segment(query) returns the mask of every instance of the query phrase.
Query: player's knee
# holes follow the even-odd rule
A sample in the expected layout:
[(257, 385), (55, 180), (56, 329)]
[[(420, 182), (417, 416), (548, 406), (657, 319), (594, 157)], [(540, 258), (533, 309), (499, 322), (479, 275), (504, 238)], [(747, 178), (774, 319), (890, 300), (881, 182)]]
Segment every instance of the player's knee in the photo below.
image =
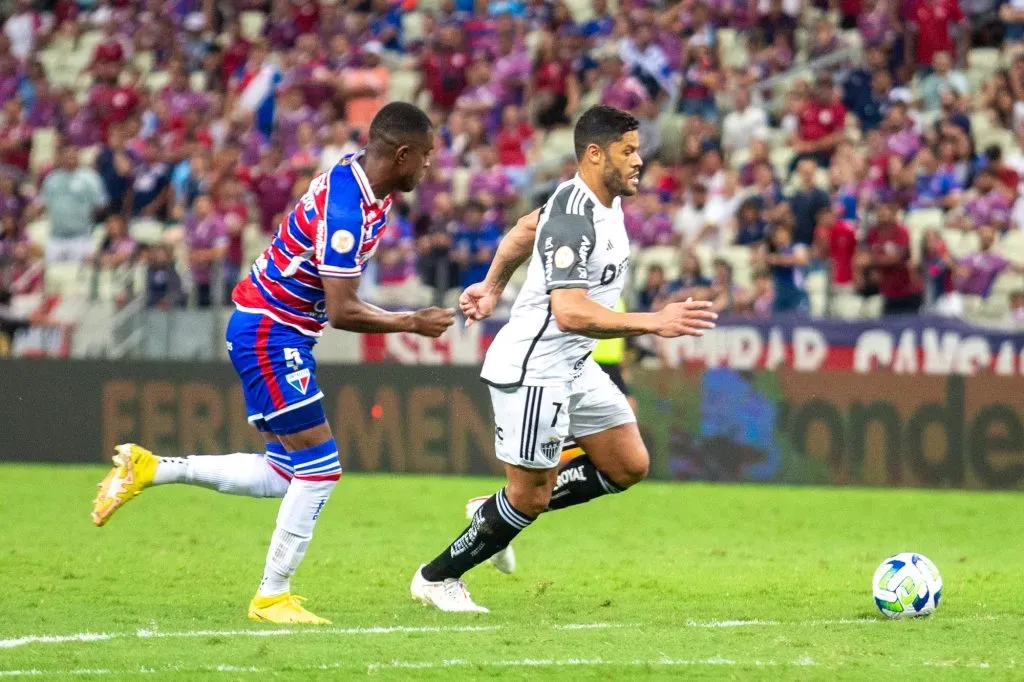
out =
[(637, 484), (644, 480), (649, 473), (650, 461), (648, 453), (645, 448), (630, 454), (628, 457), (622, 457), (617, 471), (607, 474), (616, 485), (623, 488), (627, 488)]
[(511, 482), (506, 488), (506, 497), (516, 510), (530, 517), (535, 518), (545, 511), (550, 501), (551, 495), (551, 486), (537, 486), (517, 485)]

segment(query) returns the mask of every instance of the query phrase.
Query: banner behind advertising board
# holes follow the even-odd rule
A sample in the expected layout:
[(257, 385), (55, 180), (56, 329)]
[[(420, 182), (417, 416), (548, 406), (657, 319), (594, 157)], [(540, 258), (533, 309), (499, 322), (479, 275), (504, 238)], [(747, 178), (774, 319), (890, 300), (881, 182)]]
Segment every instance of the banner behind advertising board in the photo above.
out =
[[(666, 371), (636, 371), (631, 381), (639, 404), (639, 424), (652, 456), (652, 476), (663, 479), (992, 488), (1024, 488), (1024, 397), (1021, 379), (991, 375), (971, 377), (837, 371), (807, 373), (782, 368), (778, 372), (683, 367)], [(0, 393), (6, 400), (0, 415), (0, 460), (63, 462), (103, 462), (117, 443), (134, 439), (164, 455), (263, 451), (262, 437), (248, 425), (235, 373), (228, 363), (102, 362), (33, 360), (0, 361)], [(325, 404), (347, 470), (470, 474), (501, 473), (493, 454), (493, 425), (488, 394), (474, 367), (322, 366), (317, 376), (326, 395)]]
[[(721, 319), (717, 329), (702, 338), (684, 337), (673, 339), (642, 338), (637, 343), (653, 351), (656, 346), (671, 365), (694, 364), (743, 370), (788, 368), (803, 372), (827, 370), (850, 370), (859, 373), (887, 370), (898, 374), (965, 375), (988, 372), (1003, 376), (1024, 376), (1024, 331), (1004, 331), (984, 329), (951, 318), (907, 317), (852, 322), (799, 317), (762, 320), (747, 318)], [(392, 362), (404, 364), (439, 364), (480, 365), (486, 349), (505, 320), (491, 320), (466, 328), (455, 326), (439, 340), (407, 334), (353, 336), (346, 341), (361, 344), (363, 362)]]

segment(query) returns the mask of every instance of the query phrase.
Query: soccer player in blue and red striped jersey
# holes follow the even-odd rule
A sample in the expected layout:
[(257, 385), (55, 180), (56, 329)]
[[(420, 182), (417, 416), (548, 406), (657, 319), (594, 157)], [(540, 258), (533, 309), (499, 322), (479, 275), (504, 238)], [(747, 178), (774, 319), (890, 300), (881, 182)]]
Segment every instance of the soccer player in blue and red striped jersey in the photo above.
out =
[(291, 592), (290, 579), (305, 554), (317, 519), (342, 473), (338, 452), (322, 406), (322, 394), (316, 381), (313, 347), (326, 326), (362, 333), (410, 332), (438, 338), (455, 321), (452, 309), (428, 308), (413, 312), (388, 312), (359, 300), (357, 293), (360, 277), (382, 236), (393, 191), (413, 191), (430, 163), (434, 133), (428, 116), (412, 104), (396, 102), (384, 106), (371, 123), (366, 150), (344, 158), (314, 180), (293, 210), (284, 218), (271, 243), (232, 293), (236, 307), (226, 332), (229, 356), (241, 380), (249, 419), (265, 436), (267, 452), (179, 458), (158, 457), (133, 443), (118, 446), (112, 470), (100, 485), (91, 518), (101, 527), (119, 507), (151, 485), (185, 483), (250, 497), (283, 497), (258, 593), (250, 603), (248, 614), (252, 620), (279, 623), (328, 623), (304, 608)]

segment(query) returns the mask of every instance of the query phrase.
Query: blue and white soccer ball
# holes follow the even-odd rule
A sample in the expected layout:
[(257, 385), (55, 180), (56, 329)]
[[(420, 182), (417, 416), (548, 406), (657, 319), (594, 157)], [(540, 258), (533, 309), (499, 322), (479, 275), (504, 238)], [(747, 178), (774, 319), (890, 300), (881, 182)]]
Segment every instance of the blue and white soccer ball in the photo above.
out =
[(882, 614), (891, 619), (909, 618), (929, 615), (936, 609), (941, 598), (942, 579), (936, 565), (926, 557), (916, 553), (904, 552), (891, 557), (882, 562), (874, 574), (872, 586), (875, 603)]

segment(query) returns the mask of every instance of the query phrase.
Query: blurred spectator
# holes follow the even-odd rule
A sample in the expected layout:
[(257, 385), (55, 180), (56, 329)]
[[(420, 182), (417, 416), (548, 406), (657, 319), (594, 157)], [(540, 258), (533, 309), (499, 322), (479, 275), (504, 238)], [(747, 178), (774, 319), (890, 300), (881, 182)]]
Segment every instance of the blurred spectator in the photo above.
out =
[(854, 284), (853, 262), (857, 251), (857, 235), (854, 226), (847, 221), (838, 219), (836, 208), (830, 205), (819, 209), (817, 216), (817, 225), (815, 234), (814, 249), (817, 259), (828, 262), (832, 285), (835, 290), (852, 291)]
[(939, 231), (935, 229), (925, 230), (922, 240), (921, 273), (925, 289), (925, 297), (933, 312), (946, 316), (954, 316), (962, 314), (962, 307), (959, 296), (954, 291), (952, 276), (954, 262), (949, 253), (948, 248)]
[(819, 166), (827, 167), (834, 149), (845, 136), (845, 125), (846, 109), (839, 100), (831, 75), (824, 73), (818, 75), (815, 88), (811, 97), (802, 107), (799, 113), (799, 125), (797, 133), (791, 144), (797, 155), (794, 166), (802, 159), (807, 158), (814, 160)]
[(293, 196), (292, 189), (295, 182), (295, 172), (282, 164), (282, 156), (278, 147), (268, 146), (261, 151), (258, 166), (253, 169), (250, 180), (250, 187), (256, 201), (260, 219), (260, 227), (264, 234), (272, 234), (277, 227), (281, 214), (292, 205), (297, 198)]
[(954, 33), (962, 34), (966, 24), (966, 19), (958, 0), (914, 0), (910, 3), (908, 17), (914, 46), (913, 61), (919, 71), (931, 68), (935, 53), (944, 52), (955, 54), (957, 49)]
[(809, 263), (809, 254), (806, 244), (794, 241), (793, 231), (786, 224), (776, 224), (769, 232), (766, 244), (762, 246), (761, 260), (771, 273), (774, 293), (773, 310), (778, 313), (803, 312), (807, 309), (808, 299), (804, 284), (804, 269)]
[(501, 231), (495, 223), (484, 220), (485, 208), (481, 202), (472, 199), (464, 206), (462, 220), (458, 223), (457, 232), (453, 235), (454, 247), (451, 255), (453, 263), (459, 267), (459, 287), (465, 288), (484, 279), (501, 238)]
[(660, 201), (659, 195), (655, 192), (650, 190), (641, 190), (640, 195), (623, 205), (626, 229), (631, 244), (641, 247), (660, 246), (670, 245), (673, 241), (673, 233), (672, 220), (668, 212), (666, 204)]
[(503, 108), (501, 127), (495, 139), (495, 144), (497, 151), (497, 163), (504, 168), (510, 179), (517, 188), (525, 187), (531, 179), (531, 174), (527, 166), (527, 153), (532, 148), (534, 132), (531, 126), (523, 120), (522, 111), (515, 105), (509, 105)]
[(150, 308), (168, 309), (178, 307), (184, 303), (184, 297), (181, 278), (174, 265), (172, 249), (169, 245), (161, 243), (149, 247), (146, 252), (147, 269), (146, 274), (146, 305)]
[(382, 305), (427, 305), (430, 300), (429, 292), (420, 282), (416, 269), (416, 251), (413, 227), (409, 219), (408, 207), (403, 203), (399, 203), (388, 215), (388, 225), (380, 240), (376, 256), (378, 264), (378, 284), (375, 295), (376, 301)]
[(968, 192), (963, 207), (962, 215), (952, 219), (950, 223), (963, 229), (970, 229), (985, 225), (991, 225), (1002, 231), (1008, 227), (1012, 205), (1009, 197), (999, 185), (997, 173), (991, 168), (984, 168), (976, 175), (972, 190)]
[(103, 269), (115, 270), (134, 261), (137, 249), (137, 243), (129, 236), (127, 223), (124, 217), (118, 214), (112, 214), (104, 221), (105, 234), (93, 259), (94, 263)]
[(359, 151), (358, 137), (359, 132), (350, 128), (347, 124), (341, 121), (335, 121), (331, 127), (329, 142), (322, 148), (320, 159), (320, 170), (327, 170), (345, 156)]
[(996, 242), (997, 232), (992, 226), (984, 225), (978, 228), (979, 250), (957, 260), (953, 269), (953, 280), (956, 291), (962, 294), (987, 298), (997, 277), (1003, 272), (1008, 269), (1018, 273), (1024, 273), (1024, 267), (1010, 262), (992, 249)]
[(679, 251), (681, 255), (679, 276), (674, 280), (663, 285), (661, 293), (666, 296), (672, 301), (684, 300), (689, 297), (697, 295), (704, 289), (711, 285), (711, 280), (704, 277), (699, 260), (692, 249), (683, 249)]
[(457, 229), (455, 207), (452, 197), (446, 193), (440, 193), (435, 196), (426, 233), (417, 239), (418, 263), (422, 281), (433, 290), (435, 303), (442, 303), (448, 290), (458, 285), (458, 272), (452, 265), (451, 257), (452, 236)]
[(33, 131), (27, 121), (20, 96), (13, 96), (2, 104), (2, 123), (0, 123), (0, 172), (13, 174), (19, 178), (28, 171), (33, 142), (32, 137)]
[(913, 167), (916, 177), (916, 186), (915, 197), (910, 206), (911, 209), (934, 208), (950, 209), (957, 205), (960, 199), (960, 190), (956, 178), (950, 170), (941, 169), (938, 160), (929, 148), (922, 148), (916, 156)]
[(1017, 290), (1009, 294), (1009, 309), (1006, 318), (1009, 323), (1019, 327), (1024, 325), (1024, 290)]
[(232, 305), (231, 296), (234, 286), (241, 277), (243, 267), (249, 264), (243, 263), (244, 229), (249, 220), (250, 210), (242, 183), (236, 179), (230, 179), (220, 184), (217, 190), (215, 210), (223, 219), (228, 241), (227, 251), (223, 260), (224, 305)]
[(767, 225), (761, 214), (761, 201), (754, 196), (743, 201), (737, 212), (735, 245), (756, 247), (760, 245), (764, 239)]
[(1021, 175), (1018, 171), (1007, 164), (1003, 159), (1003, 153), (1002, 148), (998, 145), (991, 145), (985, 149), (984, 154), (988, 167), (995, 173), (998, 181), (1002, 186), (1002, 192), (1007, 195), (1011, 199), (1017, 196), (1021, 179)]
[(579, 103), (580, 95), (580, 85), (570, 65), (564, 62), (559, 54), (558, 45), (553, 39), (542, 41), (532, 75), (532, 100), (537, 124), (542, 128), (549, 129), (559, 125), (568, 124)]
[(875, 280), (884, 301), (884, 314), (916, 314), (921, 307), (922, 296), (920, 287), (910, 273), (910, 237), (905, 227), (897, 222), (897, 206), (890, 202), (884, 202), (877, 207), (875, 224), (869, 232), (861, 252), (855, 261), (856, 267), (873, 269)]
[(726, 259), (718, 258), (713, 261), (713, 277), (706, 291), (700, 292), (700, 297), (712, 301), (712, 309), (716, 312), (733, 312), (739, 309), (743, 309), (747, 304), (747, 292), (734, 283), (732, 265)]
[(788, 197), (787, 201), (791, 207), (795, 218), (795, 229), (792, 238), (797, 242), (809, 246), (814, 240), (815, 230), (819, 212), (824, 208), (831, 207), (831, 201), (827, 193), (815, 184), (818, 167), (812, 159), (804, 159), (797, 165), (797, 189)]
[(655, 301), (661, 300), (666, 294), (664, 269), (659, 264), (652, 264), (647, 271), (643, 286), (637, 293), (637, 299), (636, 310), (642, 312), (652, 312), (654, 309)]
[(690, 188), (686, 202), (676, 213), (673, 219), (673, 229), (676, 235), (677, 242), (686, 248), (690, 248), (705, 241), (716, 243), (721, 242), (719, 225), (715, 221), (708, 198), (708, 189), (703, 183), (695, 182)]
[(103, 145), (96, 159), (96, 169), (102, 181), (109, 202), (108, 206), (110, 211), (124, 215), (129, 215), (131, 207), (129, 201), (134, 180), (137, 158), (126, 146), (127, 141), (124, 126), (118, 125), (110, 128), (107, 143)]
[(365, 134), (373, 117), (387, 101), (390, 84), (390, 71), (381, 61), (383, 46), (379, 41), (371, 40), (359, 49), (360, 65), (344, 69), (341, 75), (342, 95), (345, 99), (345, 120), (352, 128)]
[(488, 211), (493, 211), (496, 217), (503, 218), (505, 208), (511, 205), (517, 197), (509, 173), (498, 162), (497, 152), (493, 146), (487, 145), (482, 145), (474, 150), (478, 166), (470, 179), (469, 188), (469, 194), (483, 203)]
[(155, 139), (151, 138), (143, 141), (141, 156), (136, 165), (134, 174), (132, 215), (163, 221), (169, 217), (170, 199), (170, 169), (163, 152)]
[(1009, 2), (1001, 3), (999, 10), (999, 17), (1005, 24), (1005, 40), (1012, 43), (1021, 43), (1024, 39), (1024, 3), (1019, 0), (1010, 0)]
[(212, 303), (213, 285), (217, 277), (223, 275), (223, 260), (227, 253), (229, 239), (226, 226), (222, 217), (216, 213), (213, 201), (209, 195), (201, 195), (195, 199), (192, 213), (185, 220), (185, 240), (188, 250), (188, 257), (196, 304), (200, 308), (210, 307)]
[(35, 209), (38, 214), (44, 207), (50, 221), (50, 235), (46, 248), (47, 262), (71, 261), (81, 263), (93, 252), (94, 247), (91, 235), (98, 211), (107, 205), (107, 197), (100, 177), (93, 169), (81, 166), (79, 150), (71, 146), (66, 146), (59, 151), (57, 164), (43, 182)]
[(774, 308), (774, 295), (773, 280), (771, 274), (765, 270), (760, 270), (754, 273), (752, 280), (752, 290), (750, 296), (750, 311), (755, 317), (766, 318), (770, 316)]
[(950, 52), (942, 51), (935, 53), (932, 59), (932, 72), (923, 79), (921, 87), (923, 107), (925, 111), (937, 111), (940, 107), (942, 102), (941, 97), (944, 92), (949, 92), (959, 97), (965, 96), (969, 93), (970, 89), (966, 76), (953, 69), (953, 59)]
[(746, 148), (755, 140), (762, 140), (767, 134), (768, 124), (767, 113), (761, 108), (751, 105), (750, 90), (745, 87), (740, 87), (733, 93), (733, 110), (724, 117), (722, 127), (722, 147), (727, 153)]
[(445, 111), (451, 110), (466, 84), (466, 70), (469, 65), (469, 56), (463, 48), (464, 41), (458, 27), (454, 25), (447, 25), (441, 28), (436, 39), (427, 41), (421, 56), (421, 66), (424, 78), (422, 86), (429, 90), (433, 104)]

